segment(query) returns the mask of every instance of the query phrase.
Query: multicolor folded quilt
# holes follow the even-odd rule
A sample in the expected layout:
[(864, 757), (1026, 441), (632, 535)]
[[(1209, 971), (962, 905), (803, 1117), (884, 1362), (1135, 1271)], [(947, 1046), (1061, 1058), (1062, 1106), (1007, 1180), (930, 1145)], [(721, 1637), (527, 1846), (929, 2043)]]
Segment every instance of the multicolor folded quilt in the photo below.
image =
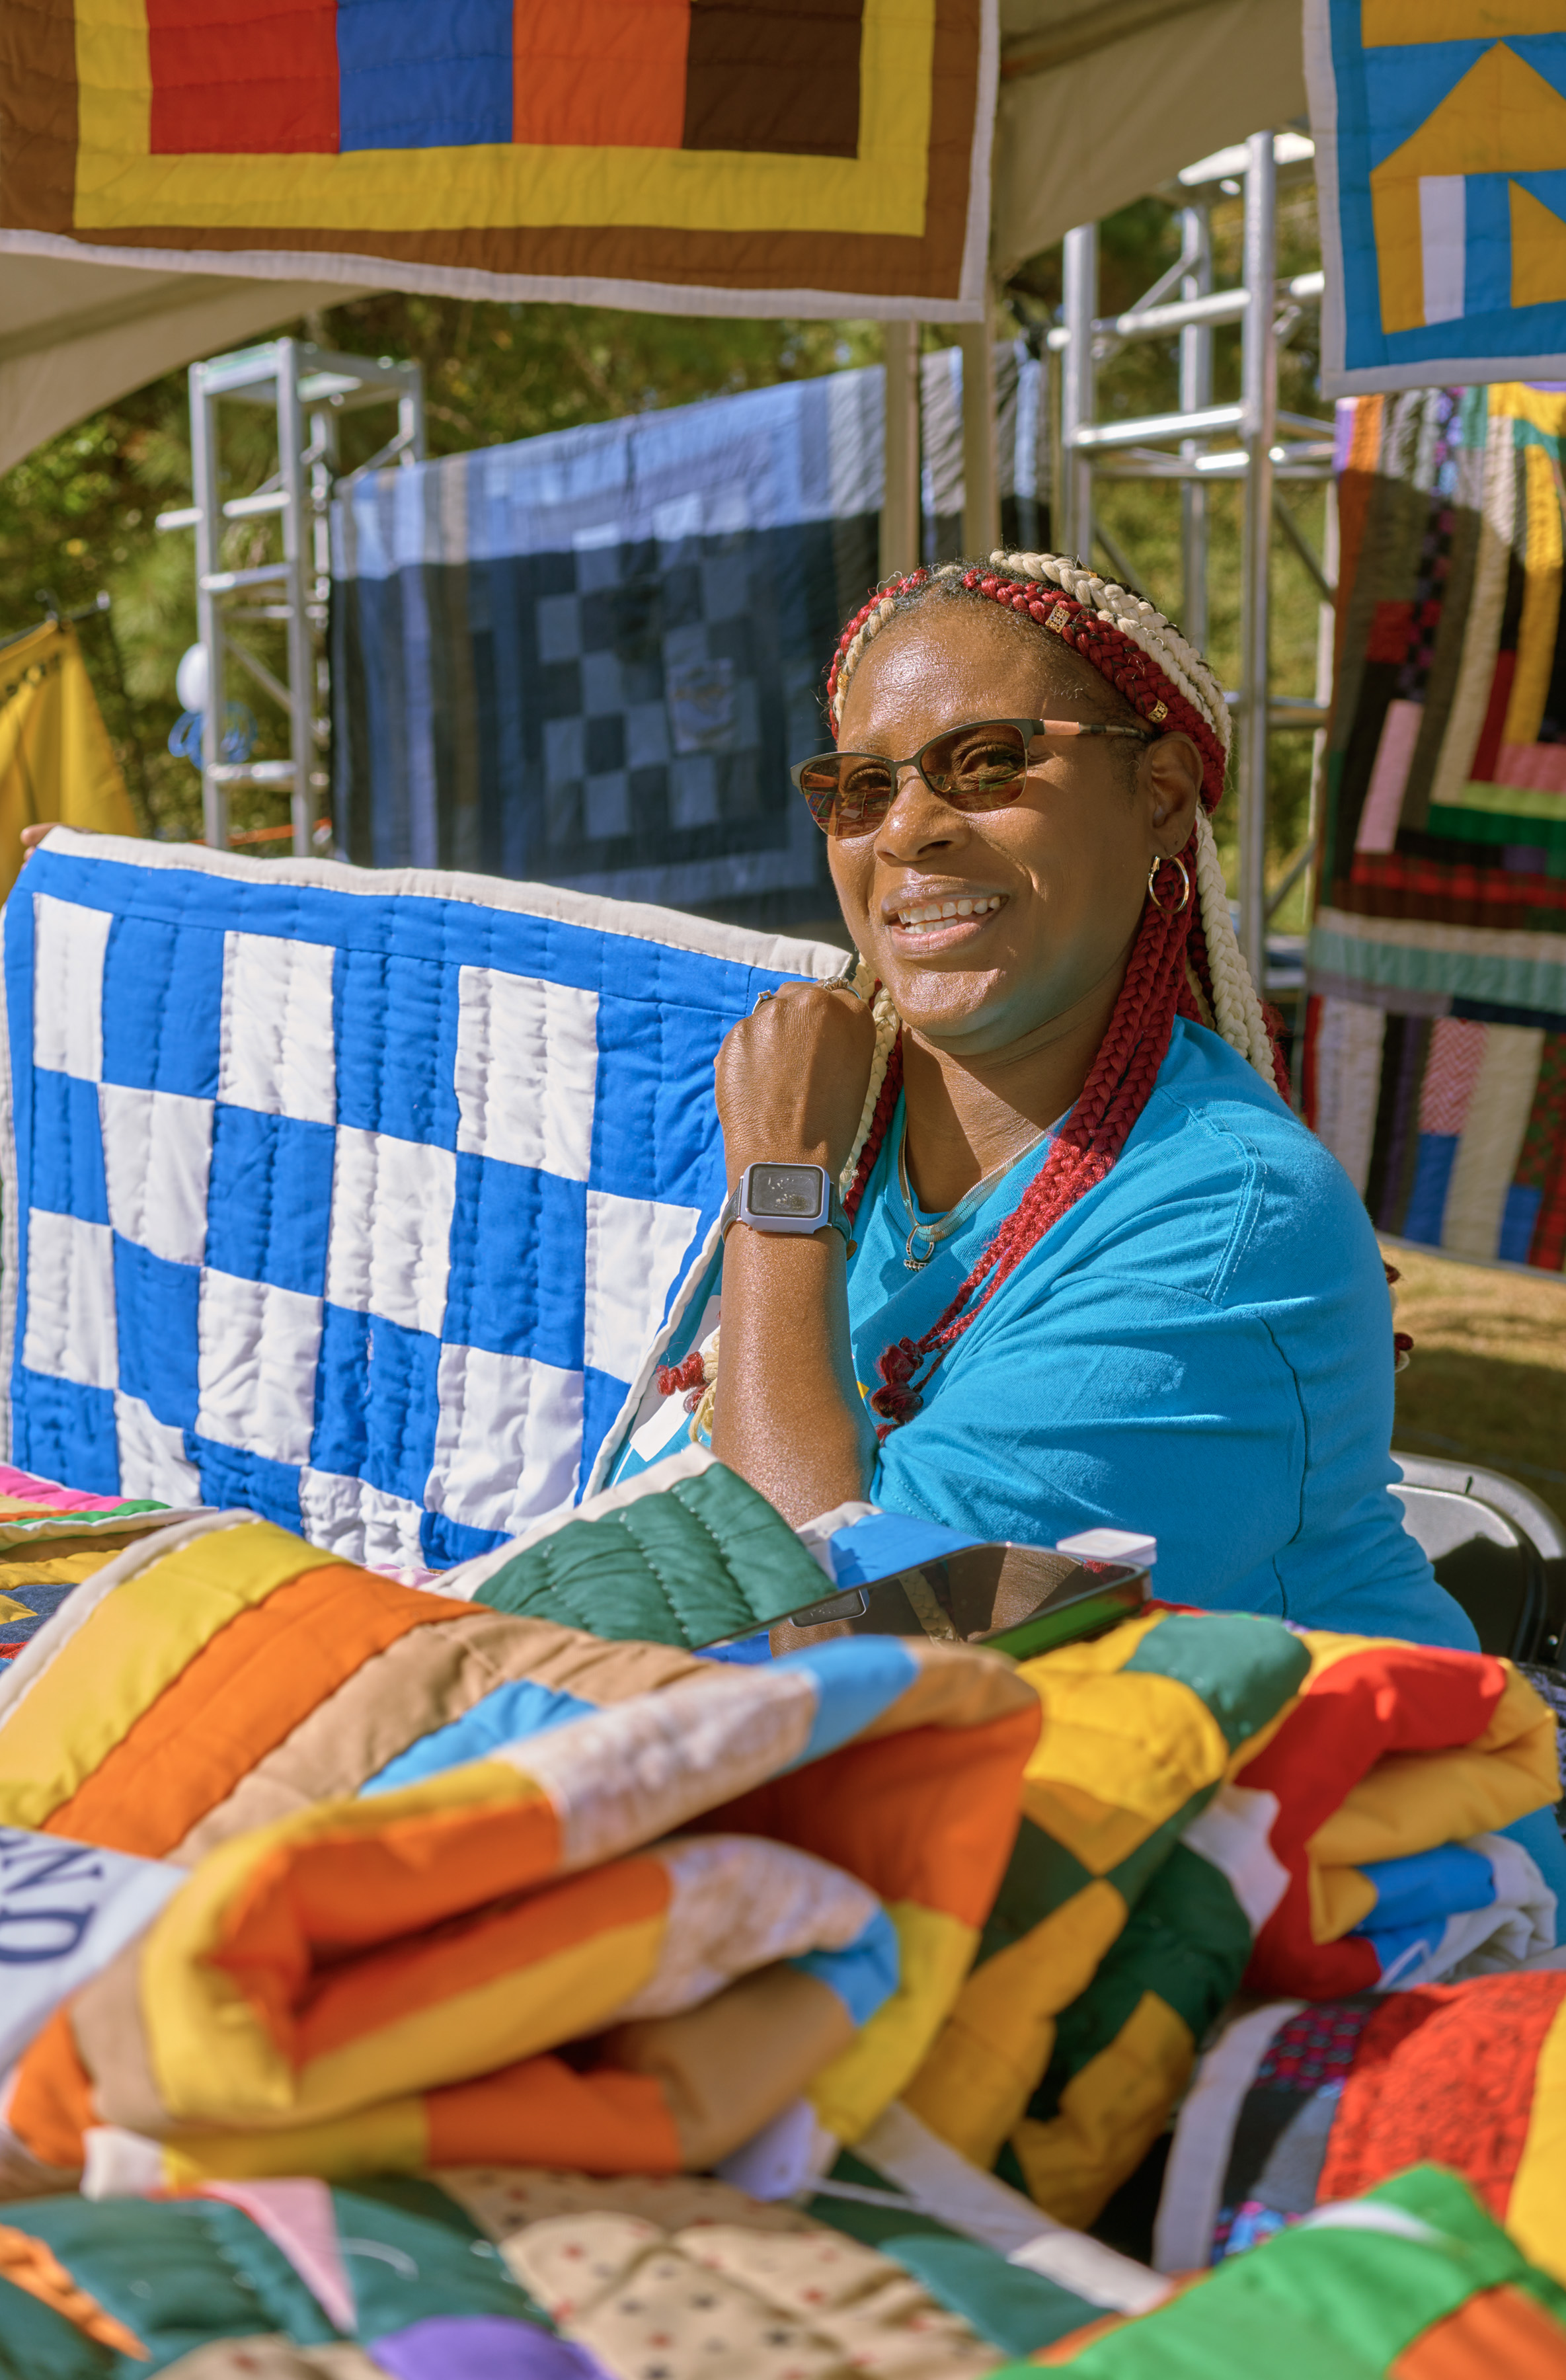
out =
[(435, 1595), (357, 1568), (249, 1515), (198, 1514), (125, 1548), (64, 1604), (0, 1679), (0, 1912), (32, 1953), (0, 2020), (0, 2048), (21, 2060), (9, 2105), (13, 2190), (91, 2170), (105, 2188), (202, 2173), (358, 2172), (472, 2157), (648, 2171), (701, 2164), (807, 2092), (825, 2135), (852, 2143), (895, 2096), (976, 2166), (998, 2168), (1060, 2221), (1087, 2223), (1165, 2125), (1208, 2032), (1244, 1974), (1305, 1996), (1382, 1979), (1391, 1933), (1354, 1929), (1411, 1908), (1451, 1959), (1554, 1941), (1551, 1899), (1518, 1846), (1455, 1851), (1554, 1797), (1554, 1722), (1504, 1662), (1343, 1638), (1303, 1638), (1267, 1620), (1154, 1610), (1100, 1638), (1023, 1665), (926, 1641), (857, 1637), (747, 1670), (695, 1659), (684, 1647), (799, 1606), (821, 1576), (793, 1531), (744, 1483), (695, 1451), (687, 1473), (615, 1491), (552, 1535), (484, 1557)]
[[(17, 2002), (42, 2027), (21, 2057), (6, 2113), (19, 2170), (74, 2175), (92, 2146), (124, 2165), (126, 2133), (168, 2175), (310, 2170), (334, 2174), (484, 2157), (643, 2173), (705, 2166), (809, 2087), (822, 2125), (848, 2139), (865, 2128), (911, 2076), (961, 1981), (1010, 1847), (1022, 1766), (1038, 1728), (1038, 1701), (1005, 1662), (961, 1648), (856, 1639), (759, 1670), (699, 1662), (666, 1647), (618, 1644), (396, 1585), (249, 1517), (206, 1515), (134, 1547), (82, 1588), (0, 1680), (0, 1822), (11, 1828), (9, 1909), (25, 1920), (42, 1836), (129, 1855), (107, 1908), (109, 1960), (80, 1982), (98, 1868), (62, 1849), (54, 1928), (40, 1928)], [(125, 1895), (160, 1905), (126, 1941)]]
[(1204, 2058), (1181, 2113), (1165, 2180), (1156, 2245), (1157, 2262), (1169, 2272), (1216, 2263), (1307, 2216), (1319, 2202), (1350, 2195), (1383, 2181), (1414, 2161), (1431, 2160), (1457, 2172), (1536, 2264), (1566, 2281), (1566, 1971), (1531, 1971), (1478, 1977), (1460, 1984), (1310, 2004), (1270, 2001), (1233, 2021)]
[[(924, 2120), (977, 2163), (995, 2166), (1063, 2222), (1088, 2224), (1164, 2129), (1208, 2031), (1239, 1985), (1308, 1997), (1393, 1982), (1410, 1949), (1403, 1917), (1415, 1902), (1426, 1972), (1491, 1949), (1506, 1957), (1554, 1945), (1554, 1900), (1525, 1851), (1492, 1832), (1555, 1797), (1555, 1722), (1508, 1663), (1383, 1641), (1296, 1633), (1267, 1619), (1154, 1610), (1100, 1638), (1021, 1665), (1045, 1718), (1024, 1779), (1022, 1828), (970, 1975), (907, 2100)], [(1381, 1932), (1356, 1931), (1379, 1912), (1390, 1920)], [(1475, 1837), (1489, 1850), (1441, 1850)]]
[[(1026, 1663), (925, 1639), (848, 1638), (758, 1667), (695, 1658), (818, 1591), (815, 1560), (762, 1499), (694, 1449), (692, 1458), (422, 1589), (357, 1567), (249, 1514), (100, 1515), (124, 1536), (0, 1670), (0, 2064), (9, 2061), (1, 2167), (0, 2367), (67, 2380), (141, 2367), (343, 2380), (513, 2372), (557, 2380), (875, 2372), (965, 2380), (1018, 2354), (1107, 2375), (1250, 2374), (1256, 2338), (1293, 2305), (1299, 2371), (1475, 2376), (1525, 2346), (1530, 2374), (1561, 2356), (1554, 2236), (1566, 2086), (1554, 2040), (1566, 1974), (1513, 1973), (1401, 1992), (1390, 1983), (1511, 1961), (1555, 1936), (1552, 1897), (1505, 1827), (1557, 1792), (1554, 1721), (1507, 1663), (1156, 1607), (1102, 1637)], [(1186, 2101), (1160, 2215), (1160, 2248), (1183, 2222), (1212, 2278), (1184, 2293), (1080, 2233), (1165, 2126), (1241, 1980), (1293, 1997), (1224, 2034)], [(1281, 2119), (1263, 2053), (1319, 1999), (1345, 2086), (1294, 2092)], [(1365, 2226), (1410, 2259), (1397, 2288), (1334, 2365), (1365, 2273)], [(1421, 2156), (1457, 2166), (1484, 2206), (1447, 2175), (1387, 2180)], [(772, 2205), (675, 2176), (716, 2165)], [(1374, 2199), (1328, 2218), (1317, 2204), (1376, 2184)]]
[[(1245, 1979), (1250, 1989), (1325, 1997), (1412, 1979), (1408, 1953), (1429, 1935), (1432, 1917), (1454, 1915), (1536, 1889), (1519, 1875), (1497, 1871), (1494, 1858), (1405, 1865), (1413, 1857), (1489, 1835), (1560, 1791), (1554, 1715), (1510, 1663), (1383, 1640), (1309, 1633), (1300, 1638), (1311, 1659), (1296, 1700), (1272, 1730), (1242, 1748), (1230, 1774), (1239, 1791), (1275, 1799), (1270, 1847), (1289, 1874), (1289, 1885), (1259, 1935)], [(1553, 1948), (1553, 1930), (1547, 1940), (1524, 1940), (1524, 1948)]]
[(183, 1516), (153, 1502), (88, 1494), (0, 1463), (0, 1664), (14, 1659), (23, 1645), (61, 1603), (72, 1585), (93, 1573), (139, 1536)]
[[(865, 2373), (899, 2380), (1008, 2380), (1057, 2365), (1102, 2380), (1495, 2380), (1501, 2374), (1556, 2380), (1566, 2375), (1566, 2295), (1528, 2262), (1453, 2175), (1422, 2168), (1361, 2199), (1319, 2209), (1310, 2222), (1179, 2289), (1086, 2240), (1043, 2262), (874, 2192), (798, 2206), (760, 2204), (717, 2180), (601, 2180), (524, 2168), (463, 2168), (417, 2180), (209, 2182), (183, 2197), (96, 2203), (67, 2195), (9, 2206), (0, 2232), (0, 2380), (104, 2380), (140, 2372), (182, 2380), (852, 2380)], [(882, 2225), (870, 2240), (854, 2227), (867, 2216)], [(1076, 2253), (1064, 2281), (1046, 2267)]]

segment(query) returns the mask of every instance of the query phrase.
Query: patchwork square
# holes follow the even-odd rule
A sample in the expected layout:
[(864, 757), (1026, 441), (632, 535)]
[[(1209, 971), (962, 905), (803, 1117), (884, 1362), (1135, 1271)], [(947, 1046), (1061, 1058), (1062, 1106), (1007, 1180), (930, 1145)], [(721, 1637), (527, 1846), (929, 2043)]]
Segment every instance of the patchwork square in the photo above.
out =
[(220, 927), (193, 921), (176, 926), (167, 917), (115, 916), (103, 974), (103, 1075), (113, 1084), (212, 1100), (217, 1094), (225, 962), (225, 936)]
[(248, 1510), (290, 1532), (299, 1532), (302, 1525), (298, 1497), (299, 1467), (274, 1460), (249, 1447), (233, 1447), (193, 1435), (188, 1442), (198, 1467), (201, 1503), (222, 1509)]
[(34, 1061), (39, 1066), (95, 1083), (103, 1073), (103, 985), (105, 953), (113, 919), (108, 912), (41, 893), (34, 896)]
[(12, 1461), (42, 1476), (63, 1481), (101, 1495), (120, 1494), (114, 1393), (62, 1378), (32, 1375), (22, 1364), (14, 1377), (18, 1407), (12, 1435)]
[(200, 1263), (206, 1243), (208, 1186), (212, 1158), (213, 1102), (176, 1093), (105, 1081), (96, 1093), (101, 1115), (101, 1142), (107, 1177), (107, 1218), (119, 1236), (174, 1264)]
[(579, 1369), (583, 1359), (585, 1194), (580, 1185), (552, 1174), (461, 1155), (456, 1161), (456, 1196), (451, 1229), (451, 1266), (443, 1338), (499, 1354), (528, 1354), (566, 1370)]
[(300, 1473), (298, 1489), (302, 1531), (311, 1542), (328, 1547), (348, 1560), (381, 1568), (398, 1568), (423, 1571), (425, 1565), (419, 1533), (425, 1516), (421, 1503), (389, 1494), (358, 1477), (319, 1471), (307, 1466)]
[(356, 1475), (387, 1493), (417, 1501), (422, 1498), (435, 1446), (439, 1341), (378, 1317), (358, 1314), (328, 1303), (324, 1310), (317, 1386), (316, 1424), (310, 1454), (310, 1464), (323, 1472)]
[(144, 1402), (122, 1390), (115, 1391), (114, 1407), (120, 1494), (181, 1507), (200, 1504), (200, 1482), (198, 1467), (187, 1455), (185, 1431), (159, 1421)]
[(337, 0), (339, 141), (341, 152), (455, 147), (510, 143), (513, 125), (512, 0), (461, 0), (457, 6), (431, 7), (425, 0)]
[(108, 1225), (34, 1208), (30, 1216), (27, 1236), (27, 1318), (20, 1360), (29, 1370), (109, 1391), (118, 1384), (118, 1354), (112, 1233)]
[(40, 1070), (35, 1077), (33, 1108), (34, 1195), (39, 1207), (99, 1223), (110, 1220), (104, 1169), (104, 1150), (98, 1112), (99, 1090), (95, 1084), (67, 1074)]
[(215, 1109), (206, 1259), (218, 1269), (320, 1298), (325, 1286), (335, 1135), (323, 1125), (222, 1104)]
[(568, 984), (503, 974), (489, 968), (463, 966), (455, 1078), (459, 1110), (457, 1149), (585, 1183), (589, 1175), (597, 1074), (597, 994)]
[(232, 1448), (249, 1451), (275, 1463), (301, 1465), (309, 1459), (313, 1430), (317, 1361), (322, 1328), (322, 1300), (261, 1281), (206, 1269), (200, 1277), (197, 1434)]
[(431, 1509), (475, 1529), (514, 1534), (531, 1518), (570, 1502), (578, 1482), (582, 1402), (582, 1376), (526, 1358), (460, 1346), (446, 1346), (441, 1352), (438, 1380), (440, 1415), (434, 1462), (425, 1499)]
[(334, 1305), (357, 1309), (439, 1338), (444, 1319), (457, 1160), (449, 1150), (346, 1125), (336, 1134), (325, 1294)]
[(201, 1273), (198, 1267), (170, 1263), (116, 1234), (113, 1241), (114, 1287), (117, 1334), (117, 1386), (143, 1403), (161, 1425), (182, 1430), (195, 1426), (198, 1418), (198, 1346)]
[(458, 968), (420, 957), (351, 945), (339, 951), (334, 979), (337, 1119), (340, 1124), (455, 1150), (458, 1118), (455, 1075), (458, 1004)]
[(329, 1126), (336, 1123), (335, 1068), (333, 1008), (334, 952), (329, 946), (231, 930), (225, 937), (218, 1096), (225, 1103)]
[(633, 1376), (641, 1351), (662, 1318), (667, 1284), (679, 1276), (701, 1218), (698, 1208), (632, 1199), (591, 1189), (587, 1192), (584, 1361), (588, 1366), (624, 1379)]

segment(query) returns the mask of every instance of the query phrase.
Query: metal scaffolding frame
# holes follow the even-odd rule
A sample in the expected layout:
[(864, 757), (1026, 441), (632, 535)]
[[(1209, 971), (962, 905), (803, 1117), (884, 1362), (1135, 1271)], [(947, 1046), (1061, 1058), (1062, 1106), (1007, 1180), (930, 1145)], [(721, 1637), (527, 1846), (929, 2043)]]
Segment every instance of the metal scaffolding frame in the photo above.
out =
[[(330, 710), (326, 637), (330, 587), (329, 504), (337, 487), (342, 415), (376, 406), (395, 405), (397, 428), (360, 470), (417, 462), (423, 455), (423, 385), (419, 366), (334, 352), (287, 337), (190, 366), (193, 504), (158, 516), (160, 529), (195, 529), (199, 639), (208, 659), (201, 765), (205, 843), (220, 850), (229, 846), (229, 795), (235, 785), (289, 789), (294, 853), (310, 853), (316, 813), (329, 789)], [(225, 760), (223, 756), (229, 661), (237, 662), (288, 722), (287, 759)], [(221, 406), (233, 401), (273, 409), (277, 419), (277, 469), (248, 494), (225, 498)], [(278, 521), (279, 558), (238, 570), (222, 567), (223, 525), (271, 516)], [(251, 622), (280, 625), (285, 628), (285, 675), (280, 678), (235, 630)]]
[[(1315, 272), (1280, 284), (1276, 269), (1277, 156), (1273, 133), (1263, 131), (1218, 161), (1228, 190), (1244, 186), (1243, 278), (1236, 287), (1214, 290), (1207, 174), (1183, 211), (1180, 257), (1132, 309), (1113, 318), (1098, 315), (1099, 230), (1092, 223), (1071, 231), (1064, 241), (1062, 323), (1048, 334), (1048, 346), (1061, 358), (1056, 470), (1058, 549), (1088, 561), (1096, 545), (1120, 578), (1134, 576), (1094, 509), (1096, 482), (1130, 480), (1179, 483), (1182, 496), (1183, 626), (1198, 649), (1208, 638), (1208, 490), (1219, 480), (1243, 482), (1239, 686), (1227, 694), (1238, 734), (1239, 939), (1255, 980), (1275, 991), (1297, 988), (1267, 965), (1267, 926), (1312, 860), (1331, 685), (1331, 601), (1337, 560), (1331, 422), (1277, 410), (1278, 349), (1305, 307), (1319, 302), (1324, 276)], [(1315, 687), (1312, 698), (1279, 696), (1272, 688), (1269, 653), (1271, 560), (1275, 528), (1315, 583), (1321, 600)], [(1305, 851), (1269, 894), (1266, 881), (1269, 742), (1275, 732), (1314, 732), (1311, 836)], [(1105, 421), (1098, 414), (1099, 367), (1128, 340), (1179, 339), (1179, 407), (1174, 412)], [(1329, 492), (1326, 552), (1318, 558), (1276, 492), (1280, 480), (1325, 482)], [(1242, 391), (1238, 401), (1213, 401), (1213, 334), (1220, 324), (1242, 325)]]

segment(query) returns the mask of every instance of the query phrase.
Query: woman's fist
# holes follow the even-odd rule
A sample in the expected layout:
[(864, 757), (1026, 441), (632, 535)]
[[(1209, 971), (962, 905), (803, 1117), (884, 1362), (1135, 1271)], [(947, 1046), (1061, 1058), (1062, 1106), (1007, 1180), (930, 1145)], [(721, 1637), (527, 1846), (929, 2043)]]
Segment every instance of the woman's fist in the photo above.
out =
[(868, 1007), (847, 989), (791, 983), (729, 1030), (715, 1062), (716, 1093), (731, 1186), (748, 1163), (794, 1160), (821, 1164), (835, 1180), (847, 1160), (861, 1115), (875, 1050), (875, 1025)]

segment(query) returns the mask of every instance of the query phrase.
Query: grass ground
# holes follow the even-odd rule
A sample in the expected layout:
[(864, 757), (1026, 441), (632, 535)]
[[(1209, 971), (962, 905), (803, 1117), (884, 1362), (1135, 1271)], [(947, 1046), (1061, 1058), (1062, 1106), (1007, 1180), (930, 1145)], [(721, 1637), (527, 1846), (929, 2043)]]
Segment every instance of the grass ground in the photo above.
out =
[(1512, 1473), (1566, 1518), (1566, 1279), (1557, 1275), (1473, 1266), (1389, 1245), (1387, 1258), (1400, 1269), (1397, 1324), (1416, 1342), (1411, 1363), (1398, 1379), (1394, 1444), (1413, 1452), (1469, 1460)]

